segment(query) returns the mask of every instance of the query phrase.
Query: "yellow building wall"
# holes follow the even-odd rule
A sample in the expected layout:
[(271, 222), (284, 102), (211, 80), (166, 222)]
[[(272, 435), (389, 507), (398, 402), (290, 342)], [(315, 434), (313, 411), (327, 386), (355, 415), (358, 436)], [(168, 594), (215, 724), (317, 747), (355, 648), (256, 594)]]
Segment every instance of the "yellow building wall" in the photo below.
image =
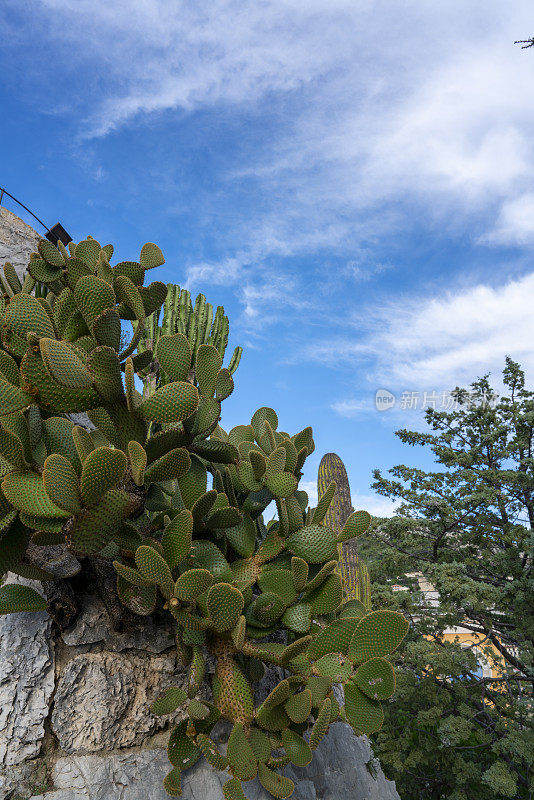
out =
[(504, 664), (502, 657), (498, 651), (480, 635), (470, 631), (464, 631), (460, 628), (455, 630), (446, 631), (443, 637), (445, 641), (456, 642), (461, 646), (472, 650), (479, 663), (482, 667), (484, 677), (500, 678), (502, 676)]

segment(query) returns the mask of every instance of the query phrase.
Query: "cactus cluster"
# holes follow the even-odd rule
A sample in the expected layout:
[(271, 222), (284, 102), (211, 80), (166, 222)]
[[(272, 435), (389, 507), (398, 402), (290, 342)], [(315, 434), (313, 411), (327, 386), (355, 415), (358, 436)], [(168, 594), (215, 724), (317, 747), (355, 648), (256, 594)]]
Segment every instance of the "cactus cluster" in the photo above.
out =
[[(31, 563), (27, 546), (64, 545), (85, 564), (105, 559), (114, 564), (117, 595), (126, 608), (142, 616), (166, 609), (175, 626), (177, 651), (188, 668), (187, 685), (171, 687), (150, 706), (153, 714), (162, 715), (183, 709), (183, 720), (171, 730), (167, 751), (172, 767), (163, 784), (170, 795), (180, 795), (180, 774), (202, 758), (229, 775), (222, 792), (227, 800), (245, 799), (242, 783), (257, 777), (273, 798), (289, 798), (294, 783), (279, 771), (289, 763), (305, 767), (332, 721), (345, 719), (357, 733), (371, 733), (379, 729), (383, 715), (380, 701), (392, 695), (396, 680), (387, 656), (399, 645), (408, 628), (403, 616), (383, 609), (371, 612), (359, 599), (344, 600), (338, 566), (338, 546), (363, 532), (370, 519), (366, 512), (352, 512), (339, 530), (327, 523), (337, 484), (329, 482), (314, 509), (298, 486), (305, 460), (315, 449), (310, 427), (291, 435), (279, 429), (276, 411), (261, 406), (247, 423), (227, 432), (220, 426), (221, 404), (233, 391), (232, 367), (222, 367), (228, 332), (222, 308), (211, 325), (211, 310), (202, 297), (192, 310), (189, 296), (174, 288), (160, 330), (157, 318), (169, 289), (159, 281), (145, 286), (145, 272), (165, 261), (157, 245), (144, 244), (138, 261), (110, 264), (114, 248), (90, 238), (65, 248), (41, 241), (22, 283), (8, 264), (4, 269), (0, 361), (0, 570), (47, 582), (54, 577)], [(29, 587), (4, 582), (0, 589), (0, 613), (46, 610), (46, 598)], [(280, 683), (257, 705), (253, 687), (267, 664), (282, 669)], [(232, 723), (224, 751), (210, 735), (220, 718)], [(143, 396), (141, 377), (157, 362), (152, 390)], [(207, 655), (216, 660), (207, 701), (204, 688)], [(84, 411), (95, 428), (77, 426), (68, 415)], [(278, 517), (266, 525), (262, 513), (274, 500)], [(334, 685), (343, 684), (343, 705), (335, 698)], [(130, 342), (122, 342), (130, 320), (134, 327)]]
[[(212, 303), (207, 302), (203, 294), (198, 295), (193, 306), (189, 291), (169, 282), (161, 314), (162, 318), (160, 323), (160, 312), (159, 308), (148, 317), (145, 323), (145, 332), (138, 345), (138, 351), (154, 351), (160, 337), (180, 333), (186, 336), (190, 344), (193, 362), (200, 345), (211, 344), (224, 360), (229, 334), (229, 321), (222, 306), (218, 306), (214, 316)], [(171, 380), (158, 360), (154, 358), (142, 373), (145, 394), (151, 394), (156, 388)], [(238, 367), (242, 352), (242, 347), (236, 346), (228, 365), (228, 370), (232, 376)]]
[[(328, 453), (323, 456), (319, 465), (317, 485), (319, 495), (323, 494), (333, 480), (336, 484), (336, 490), (329, 509), (324, 522), (335, 531), (341, 531), (346, 521), (354, 510), (352, 506), (350, 488), (347, 474), (344, 464), (338, 455), (334, 453)], [(362, 602), (367, 609), (371, 609), (371, 588), (369, 571), (364, 561), (359, 557), (355, 544), (355, 540), (349, 540), (338, 545), (339, 559), (337, 570), (341, 577), (344, 596), (346, 600), (356, 599)]]

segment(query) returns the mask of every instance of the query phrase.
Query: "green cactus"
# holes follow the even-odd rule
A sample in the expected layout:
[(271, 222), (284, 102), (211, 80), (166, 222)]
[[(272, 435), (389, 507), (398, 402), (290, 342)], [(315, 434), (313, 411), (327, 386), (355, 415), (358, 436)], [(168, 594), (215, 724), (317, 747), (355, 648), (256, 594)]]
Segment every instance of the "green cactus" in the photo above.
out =
[(353, 512), (348, 478), (344, 464), (337, 454), (330, 453), (323, 456), (319, 465), (317, 482), (319, 496), (327, 498), (330, 491), (331, 502), (324, 516), (324, 523), (337, 532), (338, 552), (338, 571), (342, 580), (344, 595), (346, 600), (359, 599), (367, 609), (371, 609), (371, 589), (368, 568), (358, 554), (352, 539), (366, 531), (372, 517), (365, 511)]
[[(278, 430), (278, 417), (270, 407), (258, 408), (249, 423), (226, 432), (219, 424), (222, 403), (230, 395), (241, 349), (237, 348), (227, 368), (222, 366), (230, 328), (221, 306), (215, 311), (201, 294), (193, 307), (188, 291), (156, 282), (144, 286), (145, 271), (164, 263), (160, 249), (154, 244), (143, 245), (139, 259), (110, 266), (114, 248), (89, 238), (67, 249), (42, 241), (22, 283), (9, 266), (4, 270), (0, 359), (0, 570), (38, 575), (26, 549), (62, 543), (88, 566), (93, 558), (114, 563), (118, 599), (139, 616), (166, 611), (175, 624), (178, 655), (189, 665), (186, 687), (171, 687), (150, 706), (154, 715), (170, 714), (180, 709), (185, 717), (170, 733), (168, 752), (172, 768), (163, 783), (172, 797), (181, 794), (181, 773), (201, 759), (232, 775), (221, 791), (230, 800), (243, 800), (242, 782), (256, 777), (274, 798), (290, 797), (294, 784), (278, 771), (289, 763), (305, 768), (332, 721), (345, 718), (358, 733), (378, 730), (383, 714), (379, 701), (391, 696), (396, 682), (387, 656), (398, 646), (408, 627), (403, 617), (384, 610), (368, 613), (369, 595), (360, 577), (356, 599), (338, 571), (339, 549), (369, 525), (367, 512), (351, 513), (347, 477), (337, 456), (320, 462), (320, 499), (315, 509), (307, 509), (307, 495), (298, 489), (304, 462), (314, 449), (311, 427), (292, 435)], [(18, 584), (0, 585), (0, 613), (45, 610), (47, 602), (39, 593)], [(255, 705), (253, 684), (262, 677), (265, 664), (283, 667), (285, 676), (261, 704)], [(220, 716), (232, 724), (225, 757), (209, 736)], [(67, 414), (86, 411), (95, 430), (74, 425)], [(332, 694), (335, 682), (345, 686), (345, 708), (341, 708)], [(273, 500), (279, 517), (266, 526), (262, 513)], [(134, 325), (129, 343), (123, 343), (122, 320)], [(215, 660), (215, 674), (206, 675), (207, 656)], [(203, 692), (205, 681), (211, 681), (212, 703)], [(271, 634), (282, 631), (286, 641), (270, 641)]]
[(138, 345), (139, 352), (150, 351), (155, 355), (143, 372), (145, 397), (152, 394), (157, 388), (171, 381), (186, 380), (191, 370), (198, 374), (197, 378), (201, 395), (212, 398), (214, 393), (218, 403), (227, 398), (233, 390), (233, 373), (237, 370), (243, 349), (236, 346), (227, 368), (221, 368), (228, 342), (229, 323), (222, 306), (218, 307), (214, 316), (212, 306), (202, 294), (198, 295), (193, 307), (189, 291), (168, 283), (160, 325), (160, 307), (145, 319), (144, 334)]

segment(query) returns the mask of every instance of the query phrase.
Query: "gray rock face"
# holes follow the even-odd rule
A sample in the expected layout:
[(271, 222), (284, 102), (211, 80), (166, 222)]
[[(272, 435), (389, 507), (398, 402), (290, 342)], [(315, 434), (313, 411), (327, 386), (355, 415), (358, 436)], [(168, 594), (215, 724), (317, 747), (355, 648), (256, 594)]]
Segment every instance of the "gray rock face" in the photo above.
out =
[(27, 549), (26, 554), (31, 563), (49, 572), (57, 578), (68, 578), (77, 574), (81, 571), (81, 566), (79, 562), (67, 549), (65, 545), (37, 546), (30, 542)]
[[(149, 800), (170, 800), (161, 784), (162, 778), (168, 770), (166, 763), (168, 754), (162, 749), (129, 753), (103, 756), (90, 755), (59, 758), (55, 765), (52, 776), (55, 789), (39, 796), (34, 796), (34, 800)], [(204, 796), (201, 800), (209, 800)]]
[(141, 656), (104, 652), (81, 654), (69, 661), (57, 685), (51, 722), (53, 732), (63, 750), (68, 753), (83, 751), (89, 752), (135, 746), (140, 744), (149, 736), (168, 723), (168, 718), (156, 717), (149, 712), (149, 705), (169, 685), (181, 685), (185, 679), (185, 671), (177, 669), (175, 655), (166, 655), (149, 658)]
[(9, 261), (15, 268), (20, 278), (28, 263), (30, 253), (36, 250), (38, 242), (42, 237), (37, 234), (35, 230), (14, 214), (4, 207), (0, 205), (0, 264), (2, 268), (5, 261)]
[[(165, 750), (158, 748), (132, 753), (116, 753), (106, 756), (77, 756), (57, 759), (53, 773), (54, 790), (38, 796), (34, 800), (147, 800), (169, 800), (161, 784), (163, 778), (170, 768)], [(365, 764), (375, 762), (368, 741), (363, 737), (355, 738), (346, 725), (335, 724), (315, 753), (313, 763), (306, 769), (287, 768), (284, 772), (295, 781), (296, 787), (292, 800), (384, 800), (400, 800), (393, 782), (386, 781), (378, 765), (376, 776)], [(222, 800), (222, 786), (229, 777), (226, 773), (217, 773), (202, 759), (182, 776), (182, 800)], [(256, 779), (243, 785), (248, 800), (273, 800)]]
[[(54, 687), (54, 655), (50, 617), (44, 612), (34, 613), (20, 613), (0, 616), (0, 766), (5, 767), (18, 764), (38, 755), (44, 734), (44, 723), (49, 713), (49, 705)], [(8, 582), (16, 582), (39, 588), (37, 583), (8, 574)]]
[(312, 763), (306, 768), (288, 767), (285, 772), (298, 786), (300, 794), (295, 793), (295, 800), (350, 800), (400, 800), (394, 782), (387, 780), (384, 776), (378, 760), (374, 758), (368, 737), (355, 737), (348, 725), (336, 722), (315, 752)]
[(123, 632), (116, 632), (111, 629), (108, 615), (103, 603), (99, 598), (92, 596), (87, 596), (81, 600), (82, 610), (73, 627), (62, 633), (62, 640), (69, 646), (79, 646), (105, 642), (105, 648), (109, 651), (122, 651), (128, 649), (134, 649), (154, 653), (161, 653), (173, 647), (174, 643), (171, 631), (155, 624), (149, 619), (140, 618), (138, 630)]

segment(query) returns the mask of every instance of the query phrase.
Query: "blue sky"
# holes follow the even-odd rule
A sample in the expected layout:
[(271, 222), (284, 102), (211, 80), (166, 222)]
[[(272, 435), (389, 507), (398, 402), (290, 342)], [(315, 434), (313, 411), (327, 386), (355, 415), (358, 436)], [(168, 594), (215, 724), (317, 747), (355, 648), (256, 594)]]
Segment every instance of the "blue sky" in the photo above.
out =
[[(224, 304), (231, 321), (231, 345), (242, 344), (245, 350), (234, 395), (224, 403), (224, 427), (247, 421), (257, 406), (272, 405), (279, 413), (281, 428), (293, 432), (311, 423), (317, 446), (304, 479), (311, 487), (321, 454), (338, 451), (348, 467), (355, 505), (382, 514), (389, 507), (369, 492), (372, 468), (421, 461), (421, 455), (395, 442), (395, 428), (422, 426), (421, 412), (400, 409), (401, 392), (437, 392), (436, 396), (491, 370), (497, 377), (508, 352), (533, 373), (534, 241), (534, 51), (513, 46), (514, 40), (534, 36), (534, 15), (531, 2), (322, 0), (213, 0), (209, 3), (114, 0), (3, 0), (0, 6), (1, 183), (51, 225), (59, 219), (76, 241), (90, 233), (103, 243), (113, 241), (119, 259), (136, 258), (145, 240), (158, 242), (168, 260), (157, 277), (205, 293), (213, 304)], [(387, 388), (398, 397), (396, 408), (378, 413), (373, 400), (377, 388)]]

